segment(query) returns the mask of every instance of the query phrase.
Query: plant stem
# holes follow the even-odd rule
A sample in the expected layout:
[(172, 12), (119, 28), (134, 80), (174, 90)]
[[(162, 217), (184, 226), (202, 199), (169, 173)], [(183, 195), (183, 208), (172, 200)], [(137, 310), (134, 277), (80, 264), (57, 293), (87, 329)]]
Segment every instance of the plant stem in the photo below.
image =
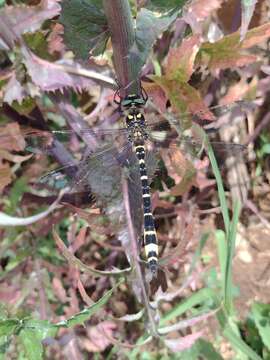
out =
[(135, 34), (130, 6), (128, 0), (103, 0), (103, 5), (111, 36), (113, 51), (113, 60), (116, 74), (119, 84), (121, 97), (125, 97), (128, 93), (140, 93), (140, 85), (137, 80), (138, 76), (134, 62), (131, 59), (129, 55), (132, 47), (135, 43)]

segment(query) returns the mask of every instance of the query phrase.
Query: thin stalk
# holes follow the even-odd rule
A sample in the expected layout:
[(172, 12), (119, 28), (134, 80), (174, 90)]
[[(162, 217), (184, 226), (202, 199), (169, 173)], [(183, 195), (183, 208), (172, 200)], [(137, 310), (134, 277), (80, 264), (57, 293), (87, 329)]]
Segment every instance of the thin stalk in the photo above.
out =
[(103, 0), (103, 5), (111, 36), (113, 51), (113, 60), (116, 74), (119, 84), (121, 96), (125, 96), (129, 93), (138, 93), (140, 90), (140, 86), (137, 80), (138, 76), (133, 62), (129, 55), (131, 49), (135, 41), (134, 21), (133, 20), (130, 7), (128, 0)]
[(129, 236), (130, 240), (131, 249), (133, 256), (132, 262), (133, 264), (137, 280), (140, 285), (142, 300), (145, 305), (145, 308), (148, 315), (150, 330), (152, 336), (157, 336), (158, 332), (157, 333), (157, 328), (153, 314), (153, 310), (151, 309), (146, 289), (144, 280), (139, 262), (138, 243), (135, 235), (131, 216), (129, 199), (128, 192), (128, 184), (127, 180), (123, 178), (122, 183), (124, 202), (125, 209)]

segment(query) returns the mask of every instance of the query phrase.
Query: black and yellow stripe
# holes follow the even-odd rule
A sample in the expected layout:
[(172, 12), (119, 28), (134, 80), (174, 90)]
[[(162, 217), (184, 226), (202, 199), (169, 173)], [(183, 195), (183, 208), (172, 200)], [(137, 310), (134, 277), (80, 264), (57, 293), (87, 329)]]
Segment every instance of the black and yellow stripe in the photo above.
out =
[(144, 115), (141, 110), (144, 106), (147, 100), (147, 94), (142, 91), (142, 96), (135, 94), (130, 94), (120, 101), (120, 109), (125, 116), (127, 131), (128, 129), (128, 139), (132, 142), (139, 164), (142, 194), (144, 221), (144, 243), (147, 260), (151, 271), (153, 275), (157, 274), (158, 249), (157, 238), (152, 210), (150, 191), (146, 166), (145, 161), (145, 142), (148, 138), (146, 121)]
[(145, 162), (145, 147), (143, 141), (134, 144), (135, 152), (137, 157), (139, 161), (139, 165), (141, 182), (142, 190), (143, 208), (144, 218), (144, 241), (145, 251), (147, 259), (150, 269), (153, 274), (156, 274), (157, 270), (158, 251), (157, 238), (152, 210), (151, 198), (146, 167)]

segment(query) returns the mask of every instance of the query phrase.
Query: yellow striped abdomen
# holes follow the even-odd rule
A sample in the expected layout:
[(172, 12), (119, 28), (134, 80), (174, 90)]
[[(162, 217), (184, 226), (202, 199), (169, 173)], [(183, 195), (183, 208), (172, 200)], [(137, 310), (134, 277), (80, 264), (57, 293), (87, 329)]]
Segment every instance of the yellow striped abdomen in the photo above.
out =
[(157, 269), (158, 251), (157, 238), (152, 210), (150, 191), (148, 183), (148, 179), (145, 162), (145, 147), (142, 141), (138, 144), (134, 144), (136, 155), (139, 161), (140, 176), (141, 180), (142, 190), (143, 210), (144, 216), (144, 241), (145, 251), (147, 259), (151, 272), (156, 276)]

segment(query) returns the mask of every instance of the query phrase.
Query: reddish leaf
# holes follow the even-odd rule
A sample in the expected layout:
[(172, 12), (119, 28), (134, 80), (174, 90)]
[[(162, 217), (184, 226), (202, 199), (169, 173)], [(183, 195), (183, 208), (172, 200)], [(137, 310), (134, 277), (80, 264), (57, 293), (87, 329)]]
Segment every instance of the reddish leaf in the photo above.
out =
[(165, 71), (166, 79), (171, 80), (176, 80), (182, 82), (187, 82), (194, 71), (193, 67), (196, 56), (199, 49), (200, 41), (200, 37), (197, 35), (195, 35), (184, 39), (180, 47), (170, 50), (168, 57), (167, 66), (166, 64)]
[(195, 34), (200, 34), (203, 32), (203, 24), (204, 26), (203, 20), (212, 15), (214, 11), (218, 9), (221, 5), (224, 0), (192, 0), (187, 7), (184, 12), (183, 19), (189, 24)]
[(203, 331), (201, 331), (176, 339), (164, 339), (164, 341), (166, 345), (171, 351), (175, 352), (179, 352), (190, 348), (195, 342), (198, 339), (203, 336)]
[(220, 105), (224, 105), (231, 104), (241, 99), (246, 98), (251, 94), (251, 96), (256, 93), (256, 89), (258, 82), (257, 78), (255, 76), (249, 84), (245, 78), (242, 78), (239, 82), (235, 84), (230, 86), (226, 95), (221, 98), (219, 102)]
[[(29, 32), (33, 32), (39, 29), (44, 21), (52, 18), (59, 14), (61, 10), (60, 6), (56, 0), (42, 0), (40, 4), (36, 6), (27, 6), (23, 5), (11, 6), (7, 6), (0, 10), (0, 21), (4, 26), (6, 31), (9, 30), (14, 34), (13, 41), (15, 40), (15, 35), (18, 37), (24, 33)], [(0, 28), (0, 36), (3, 36), (2, 28)]]
[(34, 84), (44, 91), (49, 91), (62, 90), (67, 87), (72, 87), (76, 90), (80, 90), (88, 88), (94, 84), (92, 80), (84, 76), (79, 75), (78, 71), (81, 67), (78, 63), (70, 62), (63, 63), (63, 61), (59, 64), (49, 62), (38, 57), (25, 48), (22, 49), (24, 57), (24, 62), (27, 68), (28, 72), (31, 77)]
[(53, 29), (48, 38), (48, 44), (49, 52), (52, 54), (56, 52), (62, 53), (65, 49), (65, 44), (64, 46), (63, 40), (64, 28), (62, 24), (57, 23), (57, 24), (54, 25)]
[(23, 151), (25, 147), (26, 146), (25, 141), (21, 133), (19, 125), (16, 123), (13, 123), (9, 124), (4, 127), (0, 127), (0, 149), (2, 149), (6, 151)]
[(12, 173), (10, 167), (9, 168), (8, 164), (0, 164), (0, 192), (9, 184), (12, 182)]
[(54, 276), (52, 282), (52, 286), (55, 294), (59, 300), (63, 303), (67, 302), (68, 301), (68, 297), (61, 281), (59, 278)]
[(196, 188), (197, 186), (200, 190), (200, 191), (204, 190), (207, 187), (209, 187), (215, 184), (215, 180), (213, 179), (209, 179), (205, 170), (209, 165), (209, 160), (206, 156), (203, 160), (197, 160), (196, 163), (195, 167), (197, 170), (195, 184)]
[(164, 76), (160, 77), (154, 76), (156, 77), (152, 77), (154, 81), (160, 85), (170, 100), (174, 111), (179, 114), (179, 120), (181, 124), (183, 129), (190, 127), (191, 123), (191, 117), (186, 117), (181, 120), (181, 114), (185, 113), (196, 114), (200, 114), (201, 117), (206, 120), (215, 120), (215, 116), (207, 107), (204, 103), (198, 91), (187, 83), (174, 80), (169, 80)]
[(113, 332), (116, 328), (116, 324), (111, 321), (105, 321), (100, 323), (96, 326), (91, 326), (91, 327), (87, 329), (88, 337), (88, 338), (83, 341), (84, 345), (85, 348), (90, 352), (101, 352), (105, 350), (108, 346), (112, 344), (112, 341), (109, 339), (113, 337)]
[(210, 43), (208, 42), (203, 44), (200, 49), (199, 54), (201, 58), (200, 63), (201, 65), (210, 67), (213, 70), (217, 70), (236, 67), (239, 67), (253, 63), (259, 60), (259, 57), (257, 55), (249, 54), (245, 53), (243, 50), (259, 44), (269, 38), (270, 34), (270, 22), (259, 27), (253, 29), (247, 32), (246, 37), (244, 41), (240, 42), (240, 36), (239, 31), (229, 35), (214, 43)]
[(78, 249), (85, 244), (85, 239), (87, 232), (88, 227), (86, 225), (79, 230), (79, 234), (75, 237), (75, 241), (72, 244), (72, 249), (74, 253), (77, 252)]
[(21, 290), (18, 289), (18, 285), (9, 285), (6, 283), (2, 283), (1, 289), (0, 292), (0, 300), (2, 304), (4, 304), (15, 305), (17, 301), (21, 298), (22, 294), (21, 295)]
[[(188, 83), (194, 70), (194, 65), (196, 56), (199, 49), (200, 42), (200, 38), (198, 35), (192, 36), (185, 39), (180, 47), (170, 50), (167, 63), (165, 69), (165, 76), (152, 76), (152, 79), (162, 88), (166, 95), (170, 100), (174, 111), (179, 113), (180, 117), (182, 113), (189, 113), (194, 114), (199, 113), (203, 113), (204, 119), (209, 120), (214, 120), (215, 118), (213, 114), (208, 109), (202, 100), (199, 92)], [(190, 127), (191, 123), (191, 118), (185, 117), (185, 122), (181, 124), (184, 129)]]
[[(175, 180), (176, 184), (170, 191), (171, 195), (176, 196), (182, 195), (190, 189), (194, 182), (196, 176), (196, 172), (191, 162), (187, 160), (183, 154), (180, 150), (176, 151), (171, 152), (169, 151), (163, 154), (163, 159), (166, 164), (167, 169), (169, 176)], [(166, 158), (164, 158), (165, 154)]]
[(5, 102), (11, 105), (13, 101), (17, 101), (20, 105), (21, 104), (23, 100), (28, 94), (27, 90), (20, 83), (17, 79), (16, 76), (15, 72), (14, 72), (6, 85), (4, 86), (3, 91), (4, 97), (3, 95), (4, 102)]
[(142, 83), (143, 88), (144, 88), (151, 99), (162, 113), (166, 111), (166, 105), (167, 99), (164, 92), (159, 85), (153, 82), (151, 83), (147, 82), (143, 82), (145, 83)]
[(241, 48), (243, 49), (247, 49), (259, 44), (267, 40), (270, 36), (270, 24), (269, 22), (263, 25), (252, 29), (248, 31), (245, 38), (241, 43)]

